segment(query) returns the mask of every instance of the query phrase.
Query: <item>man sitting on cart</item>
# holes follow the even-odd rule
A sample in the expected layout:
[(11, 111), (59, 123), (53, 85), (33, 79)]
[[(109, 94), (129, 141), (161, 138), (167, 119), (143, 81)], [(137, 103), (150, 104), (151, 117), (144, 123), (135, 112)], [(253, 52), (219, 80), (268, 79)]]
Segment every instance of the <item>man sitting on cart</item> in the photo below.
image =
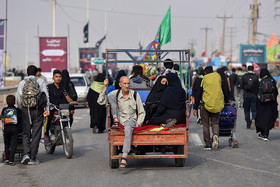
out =
[(140, 127), (144, 121), (145, 115), (145, 111), (142, 104), (140, 96), (137, 92), (129, 89), (130, 81), (128, 77), (124, 76), (120, 78), (119, 86), (122, 88), (120, 90), (116, 90), (109, 93), (108, 98), (105, 95), (108, 83), (108, 79), (103, 80), (105, 86), (103, 90), (100, 94), (98, 100), (97, 99), (98, 104), (103, 105), (108, 103), (109, 100), (111, 109), (111, 113), (113, 117), (114, 122), (111, 128), (115, 129), (119, 128), (119, 122), (124, 126), (124, 131), (125, 137), (123, 145), (123, 153), (120, 165), (120, 168), (125, 168), (127, 164), (127, 156), (130, 151), (132, 135), (133, 133), (134, 127)]

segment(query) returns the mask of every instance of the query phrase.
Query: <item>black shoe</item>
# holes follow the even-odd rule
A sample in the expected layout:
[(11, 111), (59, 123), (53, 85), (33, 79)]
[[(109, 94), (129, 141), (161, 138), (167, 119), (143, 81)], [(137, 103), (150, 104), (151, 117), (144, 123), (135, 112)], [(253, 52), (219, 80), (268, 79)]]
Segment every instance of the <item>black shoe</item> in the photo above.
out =
[(9, 162), (10, 167), (11, 166), (14, 166), (16, 164), (13, 162)]
[(94, 128), (92, 128), (92, 133), (97, 133), (97, 126), (94, 126)]
[(207, 150), (211, 151), (212, 147), (213, 146), (209, 146), (205, 145), (204, 148), (204, 150)]

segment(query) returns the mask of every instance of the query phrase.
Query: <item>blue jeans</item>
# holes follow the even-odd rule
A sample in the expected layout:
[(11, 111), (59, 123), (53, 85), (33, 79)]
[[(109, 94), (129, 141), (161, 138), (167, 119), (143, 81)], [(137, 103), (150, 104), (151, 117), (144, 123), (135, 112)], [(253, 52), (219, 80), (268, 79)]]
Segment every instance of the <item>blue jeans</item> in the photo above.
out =
[(256, 115), (256, 106), (257, 96), (251, 96), (247, 97), (244, 97), (244, 101), (243, 106), (244, 108), (245, 120), (247, 124), (247, 128), (250, 128), (251, 124), (250, 112), (252, 112), (252, 120), (254, 119), (255, 121)]

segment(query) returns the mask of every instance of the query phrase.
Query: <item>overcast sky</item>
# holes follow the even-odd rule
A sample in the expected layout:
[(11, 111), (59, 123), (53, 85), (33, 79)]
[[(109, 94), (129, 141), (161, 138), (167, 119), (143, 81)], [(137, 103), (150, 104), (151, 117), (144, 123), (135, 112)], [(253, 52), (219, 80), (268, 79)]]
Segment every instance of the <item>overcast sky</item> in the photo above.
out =
[[(105, 10), (108, 9), (108, 33), (107, 48), (138, 48), (139, 40), (146, 45), (153, 40), (157, 30), (170, 4), (171, 7), (171, 14), (172, 34), (171, 43), (163, 46), (162, 49), (183, 49), (190, 48), (190, 42), (192, 38), (196, 43), (195, 47), (197, 54), (201, 54), (204, 49), (205, 41), (205, 31), (200, 29), (207, 26), (211, 28), (208, 35), (208, 54), (220, 47), (220, 40), (222, 36), (222, 19), (218, 19), (217, 16), (232, 16), (232, 19), (228, 19), (226, 23), (226, 41), (225, 46), (226, 52), (229, 56), (230, 42), (230, 27), (233, 27), (234, 35), (233, 45), (234, 49), (234, 55), (238, 56), (238, 44), (242, 43), (246, 44), (248, 40), (248, 25), (249, 7), (253, 0), (142, 0), (89, 0), (90, 14), (90, 21), (89, 34), (90, 46), (94, 46), (97, 40), (103, 37), (104, 33), (104, 20)], [(39, 44), (37, 36), (37, 28), (39, 25), (39, 36), (52, 36), (52, 0), (9, 0), (8, 9), (8, 45), (9, 67), (25, 68), (26, 60), (26, 42), (28, 37), (28, 61), (33, 62), (39, 66)], [(70, 30), (70, 59), (71, 67), (76, 67), (78, 64), (78, 47), (86, 47), (83, 43), (83, 28), (87, 21), (86, 7), (87, 5), (87, 0), (57, 0), (56, 13), (56, 36), (68, 36), (67, 25), (69, 25)], [(274, 31), (280, 40), (280, 16), (276, 20), (273, 15), (277, 14), (275, 7), (280, 7), (280, 1), (277, 6), (274, 0), (258, 0), (261, 3), (258, 24), (258, 32), (271, 36)], [(0, 0), (0, 20), (5, 18), (5, 10), (6, 0)], [(257, 39), (259, 44), (263, 44), (264, 36), (258, 35)], [(103, 42), (102, 49), (104, 51), (105, 44)]]

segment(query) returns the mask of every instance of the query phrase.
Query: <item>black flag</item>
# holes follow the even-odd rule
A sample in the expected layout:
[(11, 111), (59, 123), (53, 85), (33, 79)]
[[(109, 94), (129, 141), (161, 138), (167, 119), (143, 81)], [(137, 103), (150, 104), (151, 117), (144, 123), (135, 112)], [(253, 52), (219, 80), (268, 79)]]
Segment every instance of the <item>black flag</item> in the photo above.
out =
[(106, 38), (106, 34), (104, 37), (99, 40), (96, 44), (96, 48), (100, 48), (99, 47)]
[(84, 42), (84, 43), (88, 43), (88, 24), (90, 23), (87, 23), (84, 27), (83, 31), (84, 33), (84, 40), (83, 38)]

